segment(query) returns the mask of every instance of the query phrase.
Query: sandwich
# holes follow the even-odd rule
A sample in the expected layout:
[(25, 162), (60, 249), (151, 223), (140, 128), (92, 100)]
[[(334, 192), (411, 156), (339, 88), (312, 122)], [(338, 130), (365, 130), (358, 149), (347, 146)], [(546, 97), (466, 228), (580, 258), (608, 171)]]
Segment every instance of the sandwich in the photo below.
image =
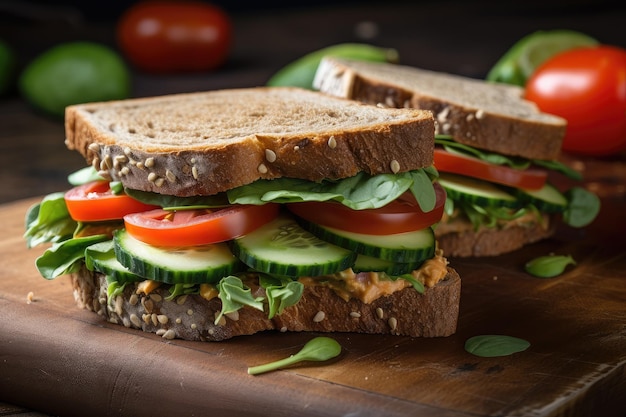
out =
[(25, 237), (29, 246), (50, 244), (35, 263), (42, 276), (49, 279), (70, 275), (76, 303), (111, 322), (173, 339), (217, 341), (268, 330), (390, 334), (417, 337), (444, 337), (456, 332), (460, 295), (460, 278), (437, 246), (432, 226), (441, 219), (446, 197), (432, 165), (435, 123), (430, 112), (413, 109), (385, 109), (298, 88), (263, 87), (221, 90), (75, 105), (66, 109), (66, 146), (84, 155), (88, 166), (69, 176), (70, 189), (47, 196), (27, 212)]
[(517, 86), (492, 83), (457, 75), (437, 72), (401, 65), (363, 62), (327, 57), (320, 63), (314, 82), (315, 88), (325, 93), (390, 108), (415, 108), (431, 111), (436, 121), (434, 165), (439, 172), (439, 182), (447, 191), (446, 211), (435, 231), (441, 249), (450, 257), (469, 257), (494, 256), (510, 252), (553, 235), (559, 220), (573, 227), (582, 227), (590, 223), (599, 211), (599, 198), (578, 186), (564, 191), (554, 186), (550, 179), (561, 174), (578, 181), (582, 174), (558, 161), (566, 125), (563, 118), (540, 112), (537, 106), (523, 98), (523, 89)]

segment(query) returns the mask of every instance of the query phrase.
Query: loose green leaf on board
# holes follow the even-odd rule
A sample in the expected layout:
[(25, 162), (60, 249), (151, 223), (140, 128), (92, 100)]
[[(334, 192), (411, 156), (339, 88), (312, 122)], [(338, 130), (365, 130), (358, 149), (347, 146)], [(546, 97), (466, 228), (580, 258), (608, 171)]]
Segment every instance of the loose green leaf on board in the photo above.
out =
[(531, 344), (527, 341), (519, 338), (503, 335), (482, 335), (469, 338), (465, 344), (465, 350), (473, 355), (483, 357), (493, 357), (506, 356), (526, 350)]

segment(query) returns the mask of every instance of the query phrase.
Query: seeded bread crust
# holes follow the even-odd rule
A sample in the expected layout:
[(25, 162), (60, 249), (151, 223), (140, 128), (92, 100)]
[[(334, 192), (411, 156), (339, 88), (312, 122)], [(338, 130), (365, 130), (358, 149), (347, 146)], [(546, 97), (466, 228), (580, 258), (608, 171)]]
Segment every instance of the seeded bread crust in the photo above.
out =
[(159, 287), (148, 295), (136, 293), (136, 285), (128, 284), (121, 295), (109, 301), (107, 294), (107, 284), (104, 275), (91, 272), (84, 268), (71, 276), (76, 302), (80, 307), (95, 312), (110, 322), (157, 334), (166, 339), (176, 338), (195, 341), (219, 341), (242, 335), (250, 335), (265, 330), (284, 331), (348, 332), (375, 334), (390, 334), (417, 337), (443, 337), (451, 335), (456, 331), (459, 309), (461, 281), (455, 270), (449, 267), (447, 277), (432, 288), (427, 288), (424, 294), (420, 294), (411, 287), (406, 288), (367, 304), (355, 299), (345, 301), (328, 288), (319, 286), (307, 286), (299, 303), (284, 310), (282, 314), (269, 320), (265, 313), (245, 306), (236, 313), (225, 316), (219, 324), (213, 324), (221, 308), (221, 301), (217, 298), (207, 300), (198, 295), (183, 295), (168, 301), (169, 293), (167, 289)]
[(556, 225), (555, 216), (544, 215), (541, 222), (526, 222), (522, 224), (509, 225), (503, 228), (482, 228), (475, 230), (469, 221), (462, 219), (455, 219), (454, 231), (449, 228), (439, 227), (435, 229), (435, 235), (439, 246), (448, 257), (483, 257), (496, 256), (514, 251), (524, 246), (550, 237), (555, 233)]
[(437, 122), (437, 133), (451, 135), (457, 142), (494, 152), (533, 159), (553, 160), (559, 156), (566, 125), (564, 119), (541, 112), (534, 104), (522, 98), (523, 90), (517, 86), (489, 83), (475, 79), (399, 65), (345, 60), (333, 57), (323, 59), (318, 68), (314, 84), (320, 91), (337, 96), (390, 107), (418, 108), (432, 111)]
[(430, 111), (383, 109), (298, 88), (261, 87), (254, 88), (224, 90), (70, 106), (66, 111), (66, 145), (70, 149), (79, 151), (103, 175), (122, 182), (125, 187), (177, 196), (211, 195), (261, 179), (287, 177), (317, 181), (350, 177), (362, 171), (371, 174), (404, 172), (432, 165), (433, 157), (435, 122)]

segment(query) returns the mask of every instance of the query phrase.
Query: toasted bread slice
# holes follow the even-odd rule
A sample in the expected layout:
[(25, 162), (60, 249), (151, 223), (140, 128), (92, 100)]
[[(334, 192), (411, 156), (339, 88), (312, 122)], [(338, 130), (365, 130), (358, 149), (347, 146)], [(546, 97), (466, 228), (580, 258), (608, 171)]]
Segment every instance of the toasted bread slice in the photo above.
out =
[(372, 174), (410, 171), (432, 165), (435, 123), (431, 112), (416, 110), (383, 109), (302, 89), (258, 87), (254, 88), (224, 90), (69, 106), (66, 111), (66, 146), (82, 153), (93, 166), (129, 188), (177, 196), (210, 195), (262, 179), (289, 177), (316, 181), (349, 177), (361, 172)]
[(455, 333), (458, 321), (461, 281), (456, 271), (450, 267), (445, 278), (421, 294), (410, 286), (367, 304), (353, 297), (346, 301), (328, 287), (307, 285), (299, 302), (271, 319), (267, 318), (267, 313), (245, 306), (236, 313), (225, 316), (216, 324), (215, 320), (221, 309), (221, 301), (218, 297), (208, 300), (197, 294), (182, 295), (170, 300), (167, 286), (156, 288), (147, 295), (137, 290), (137, 284), (127, 284), (123, 292), (113, 300), (108, 299), (106, 276), (83, 268), (71, 276), (75, 300), (80, 307), (96, 312), (108, 321), (160, 335), (168, 339), (177, 338), (196, 341), (219, 341), (242, 335), (248, 335), (267, 330), (284, 331), (349, 332), (373, 334), (389, 334), (416, 337), (444, 337)]
[(559, 156), (566, 125), (565, 119), (541, 112), (534, 103), (523, 99), (523, 89), (516, 86), (491, 83), (476, 79), (393, 64), (356, 61), (328, 57), (323, 59), (318, 68), (314, 84), (320, 91), (338, 96), (390, 107), (418, 108), (432, 111), (437, 122), (437, 133), (451, 135), (457, 142), (494, 152), (533, 159), (552, 160)]

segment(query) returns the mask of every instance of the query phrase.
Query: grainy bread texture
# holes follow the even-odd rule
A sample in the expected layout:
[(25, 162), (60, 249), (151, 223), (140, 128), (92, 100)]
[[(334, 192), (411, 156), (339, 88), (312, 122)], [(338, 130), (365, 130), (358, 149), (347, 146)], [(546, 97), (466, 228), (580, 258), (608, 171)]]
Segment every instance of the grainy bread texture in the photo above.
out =
[(104, 275), (91, 272), (84, 268), (71, 275), (75, 299), (79, 306), (95, 312), (110, 322), (157, 334), (167, 339), (177, 338), (196, 341), (219, 341), (242, 335), (248, 335), (267, 330), (284, 331), (349, 332), (375, 334), (390, 334), (417, 337), (442, 337), (451, 335), (456, 331), (459, 309), (461, 281), (455, 270), (448, 267), (448, 273), (444, 279), (421, 294), (410, 287), (379, 298), (368, 304), (355, 299), (346, 301), (338, 296), (330, 288), (319, 286), (307, 286), (299, 303), (288, 308), (272, 319), (267, 318), (266, 313), (247, 307), (223, 317), (218, 324), (214, 323), (221, 308), (221, 300), (217, 298), (207, 300), (199, 295), (182, 295), (168, 301), (169, 291), (161, 286), (147, 295), (136, 292), (136, 284), (127, 285), (122, 294), (109, 301), (107, 294), (107, 284)]
[(432, 165), (435, 123), (430, 111), (385, 109), (302, 89), (260, 87), (255, 88), (223, 90), (70, 106), (66, 111), (66, 144), (69, 149), (77, 150), (98, 170), (130, 188), (177, 196), (210, 195), (261, 179), (289, 177), (316, 181), (349, 177), (361, 172), (373, 174), (408, 171)]
[(541, 112), (534, 103), (523, 99), (521, 87), (492, 83), (460, 76), (430, 71), (401, 65), (347, 60), (333, 57), (323, 59), (316, 74), (314, 85), (321, 91), (338, 96), (390, 107), (418, 108), (432, 111), (436, 119), (438, 133), (451, 135), (457, 142), (495, 152), (532, 159), (553, 160), (559, 155), (566, 126), (564, 119)]

